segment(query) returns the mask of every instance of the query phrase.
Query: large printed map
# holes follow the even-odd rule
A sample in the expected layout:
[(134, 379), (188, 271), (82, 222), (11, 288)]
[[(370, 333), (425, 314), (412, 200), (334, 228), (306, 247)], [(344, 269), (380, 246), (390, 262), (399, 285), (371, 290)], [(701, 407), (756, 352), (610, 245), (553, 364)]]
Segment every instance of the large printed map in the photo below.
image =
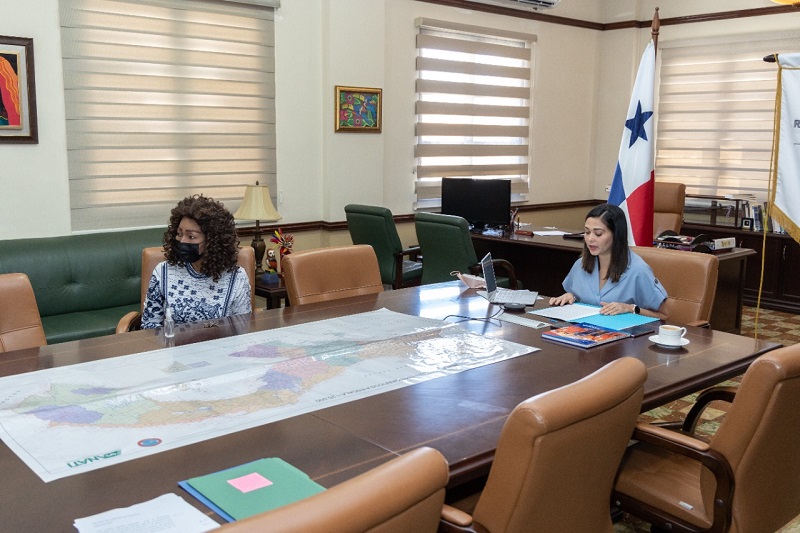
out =
[(533, 348), (471, 333), (462, 328), (434, 320), (382, 310), (199, 343), (0, 378), (0, 438), (45, 481), (62, 478), (308, 412), (529, 353)]

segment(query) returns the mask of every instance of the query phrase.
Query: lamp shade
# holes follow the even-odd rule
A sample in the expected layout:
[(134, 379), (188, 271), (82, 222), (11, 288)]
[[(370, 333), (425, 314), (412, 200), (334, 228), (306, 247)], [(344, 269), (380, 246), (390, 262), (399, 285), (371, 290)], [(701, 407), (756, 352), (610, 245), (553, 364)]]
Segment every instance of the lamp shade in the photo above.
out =
[(234, 218), (245, 220), (254, 220), (271, 222), (276, 221), (282, 218), (272, 203), (268, 186), (257, 185), (246, 187), (245, 194), (241, 206), (234, 214)]

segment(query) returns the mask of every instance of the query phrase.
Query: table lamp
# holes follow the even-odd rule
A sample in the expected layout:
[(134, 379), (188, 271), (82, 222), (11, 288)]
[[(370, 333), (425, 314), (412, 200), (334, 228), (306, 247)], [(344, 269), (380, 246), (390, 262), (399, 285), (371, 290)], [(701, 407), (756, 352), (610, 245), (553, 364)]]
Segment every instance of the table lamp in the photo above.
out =
[(256, 220), (255, 234), (251, 244), (255, 251), (256, 271), (256, 275), (260, 275), (264, 273), (262, 266), (262, 262), (266, 249), (265, 243), (261, 236), (260, 221), (270, 222), (274, 222), (281, 219), (281, 215), (277, 211), (272, 203), (268, 186), (260, 186), (257, 181), (255, 186), (247, 186), (241, 206), (234, 214), (234, 218), (244, 220)]

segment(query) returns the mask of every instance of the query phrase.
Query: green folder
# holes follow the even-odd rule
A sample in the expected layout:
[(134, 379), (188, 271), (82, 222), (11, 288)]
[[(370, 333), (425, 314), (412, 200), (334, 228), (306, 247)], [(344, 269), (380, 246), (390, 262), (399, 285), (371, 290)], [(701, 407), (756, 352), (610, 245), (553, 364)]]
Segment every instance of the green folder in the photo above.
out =
[(266, 458), (229, 469), (179, 482), (179, 485), (208, 506), (229, 522), (249, 517), (299, 500), (326, 490), (322, 486), (311, 480), (305, 473), (279, 458)]

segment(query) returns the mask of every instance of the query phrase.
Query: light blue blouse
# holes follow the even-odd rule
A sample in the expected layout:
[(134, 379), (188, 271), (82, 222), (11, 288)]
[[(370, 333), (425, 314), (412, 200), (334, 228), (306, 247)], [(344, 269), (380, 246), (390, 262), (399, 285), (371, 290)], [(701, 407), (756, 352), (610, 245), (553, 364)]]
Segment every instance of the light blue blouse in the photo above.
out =
[(566, 292), (572, 293), (579, 302), (595, 305), (599, 305), (603, 302), (617, 302), (635, 304), (652, 311), (657, 311), (667, 297), (667, 292), (655, 276), (648, 264), (635, 253), (631, 252), (629, 265), (616, 283), (609, 280), (600, 289), (599, 266), (591, 273), (586, 272), (582, 267), (582, 260), (578, 259), (573, 266), (562, 284)]

